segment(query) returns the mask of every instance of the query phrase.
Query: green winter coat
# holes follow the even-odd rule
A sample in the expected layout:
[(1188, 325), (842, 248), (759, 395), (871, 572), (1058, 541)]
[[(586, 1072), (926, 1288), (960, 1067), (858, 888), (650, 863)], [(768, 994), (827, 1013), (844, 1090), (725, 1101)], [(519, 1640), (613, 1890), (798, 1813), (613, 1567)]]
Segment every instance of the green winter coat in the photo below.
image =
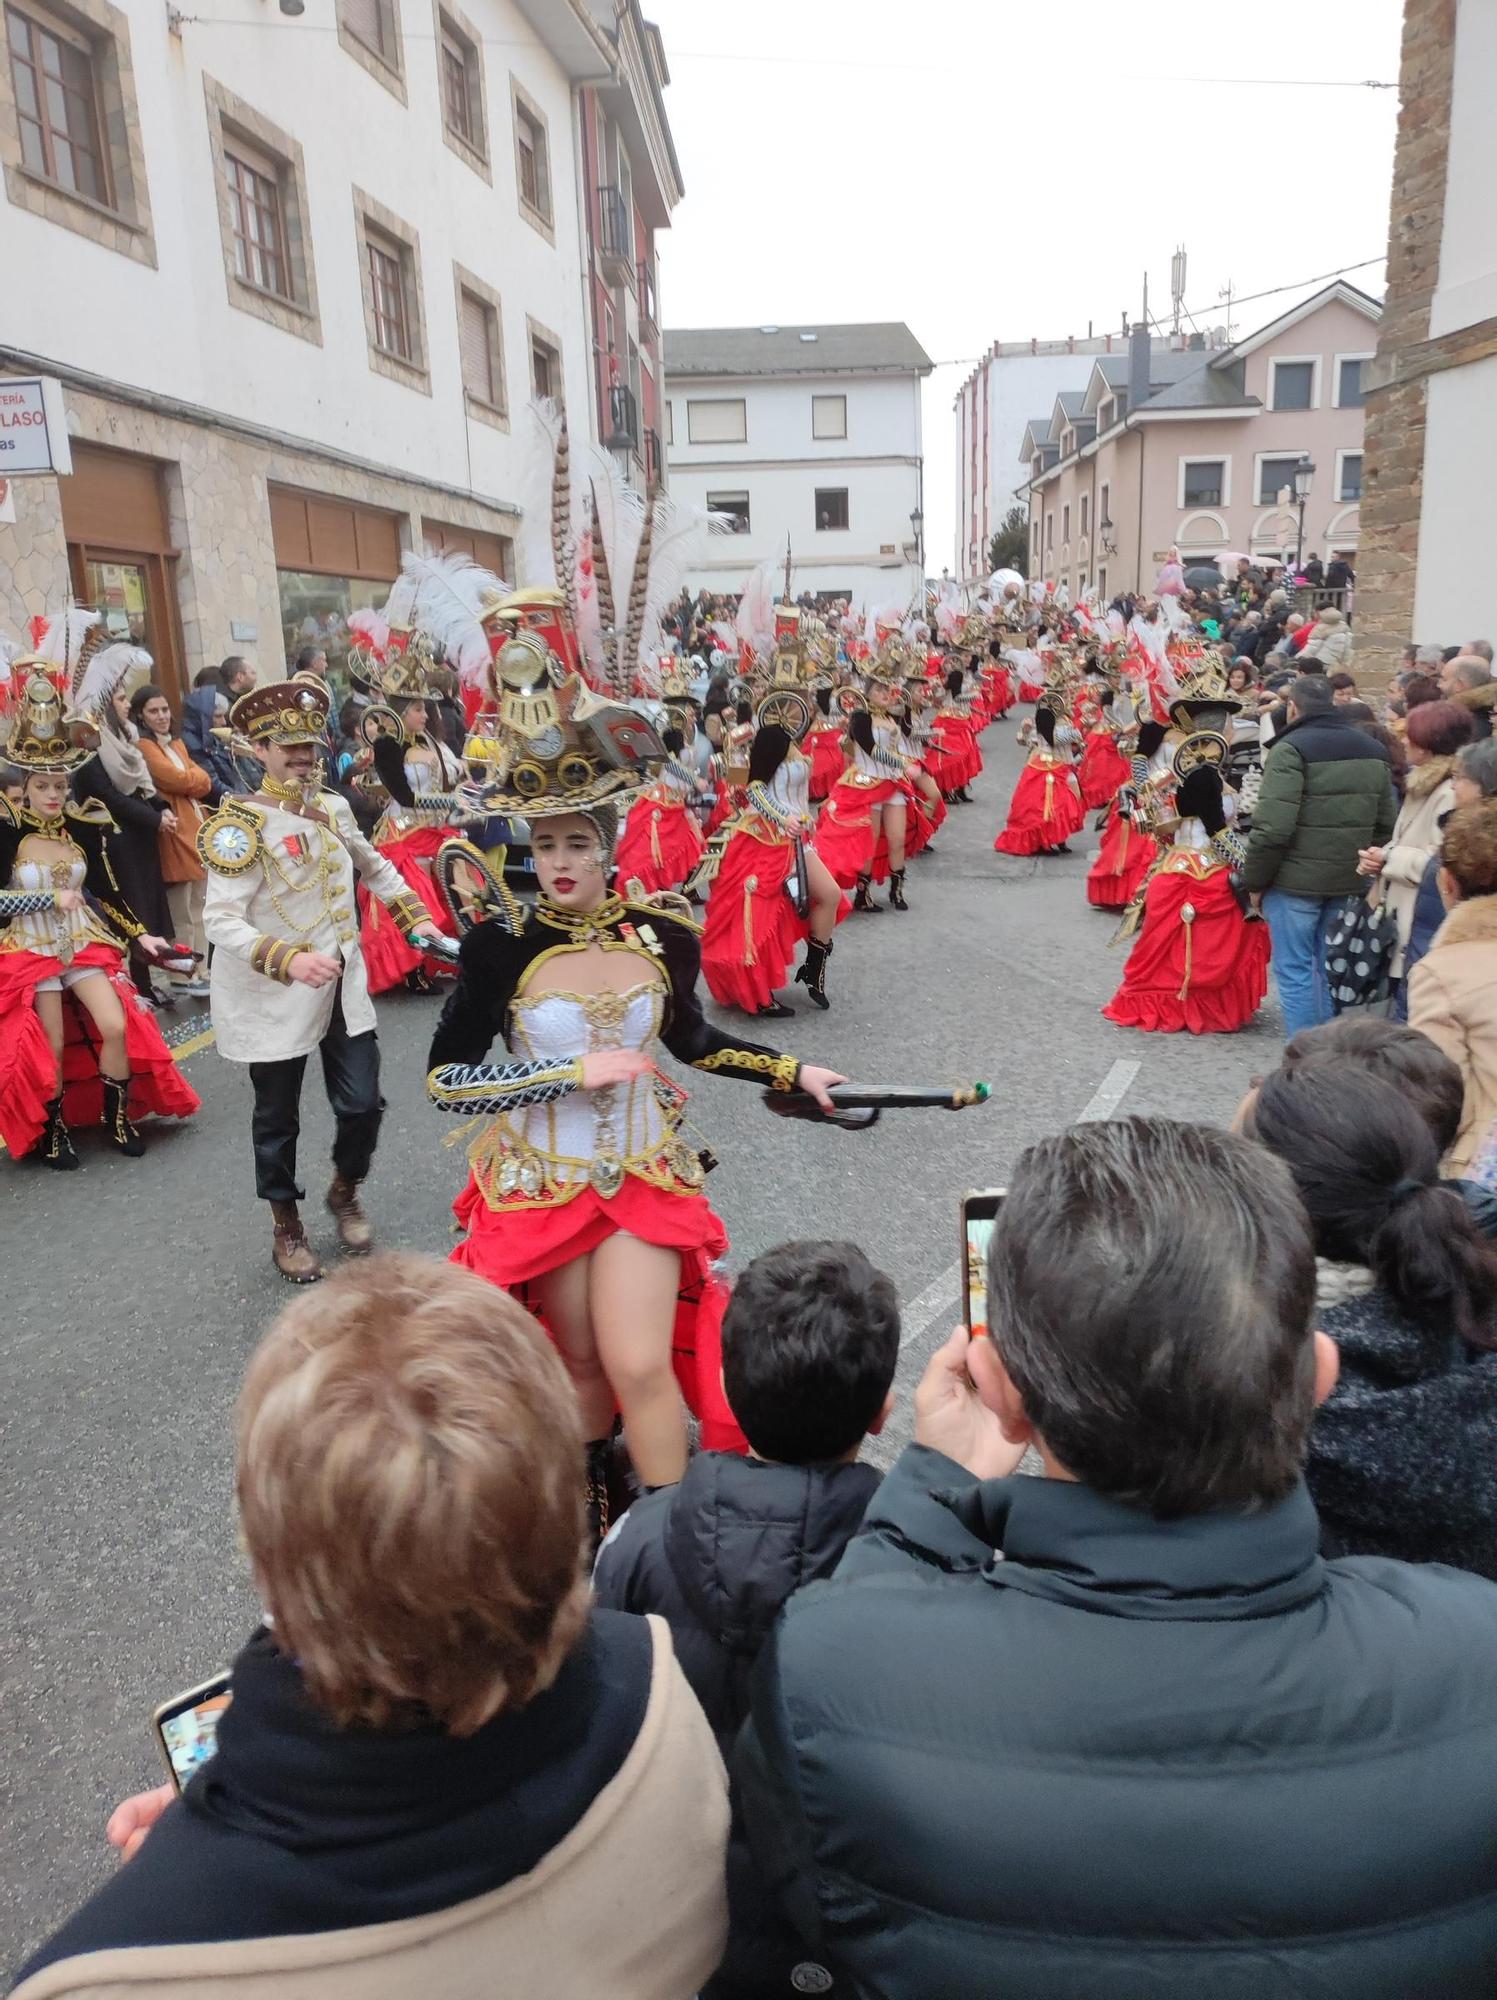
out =
[(1290, 726), (1267, 753), (1244, 868), (1244, 885), (1253, 892), (1275, 889), (1307, 897), (1328, 898), (1349, 895), (1366, 886), (1356, 871), (1360, 850), (1387, 842), (1398, 812), (1385, 749), (1354, 722), (1333, 713), (1304, 718)]

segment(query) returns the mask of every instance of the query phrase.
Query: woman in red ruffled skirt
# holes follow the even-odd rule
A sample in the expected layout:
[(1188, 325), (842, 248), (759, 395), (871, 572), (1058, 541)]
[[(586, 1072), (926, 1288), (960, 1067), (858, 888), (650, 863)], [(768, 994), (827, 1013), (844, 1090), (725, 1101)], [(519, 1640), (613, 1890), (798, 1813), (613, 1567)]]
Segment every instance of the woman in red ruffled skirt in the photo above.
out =
[(1041, 705), (1035, 720), (1040, 742), (1031, 753), (1016, 784), (1005, 825), (994, 842), (995, 852), (1026, 856), (1067, 852), (1069, 840), (1084, 825), (1084, 813), (1071, 760), (1054, 751), (1055, 717), (1049, 709)]

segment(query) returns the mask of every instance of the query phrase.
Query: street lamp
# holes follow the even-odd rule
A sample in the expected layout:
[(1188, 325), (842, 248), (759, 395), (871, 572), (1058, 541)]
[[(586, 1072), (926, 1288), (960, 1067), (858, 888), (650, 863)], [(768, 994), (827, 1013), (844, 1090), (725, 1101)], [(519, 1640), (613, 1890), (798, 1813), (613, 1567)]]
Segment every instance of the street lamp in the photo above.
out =
[(917, 593), (923, 600), (924, 588), (923, 537), (923, 528), (924, 518), (922, 510), (918, 502), (909, 517), (915, 543), (917, 575)]
[(1296, 560), (1296, 574), (1301, 570), (1303, 561), (1304, 521), (1306, 504), (1311, 494), (1316, 467), (1308, 455), (1302, 455), (1296, 464), (1293, 476), (1293, 488), (1298, 517)]

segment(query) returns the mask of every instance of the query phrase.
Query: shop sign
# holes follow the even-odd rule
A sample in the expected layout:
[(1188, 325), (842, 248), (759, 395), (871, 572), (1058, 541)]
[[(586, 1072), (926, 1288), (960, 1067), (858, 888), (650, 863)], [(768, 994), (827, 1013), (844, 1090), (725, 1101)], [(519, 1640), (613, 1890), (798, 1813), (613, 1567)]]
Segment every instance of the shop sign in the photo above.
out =
[(0, 377), (0, 476), (7, 478), (46, 473), (71, 474), (72, 464), (61, 386), (55, 378)]

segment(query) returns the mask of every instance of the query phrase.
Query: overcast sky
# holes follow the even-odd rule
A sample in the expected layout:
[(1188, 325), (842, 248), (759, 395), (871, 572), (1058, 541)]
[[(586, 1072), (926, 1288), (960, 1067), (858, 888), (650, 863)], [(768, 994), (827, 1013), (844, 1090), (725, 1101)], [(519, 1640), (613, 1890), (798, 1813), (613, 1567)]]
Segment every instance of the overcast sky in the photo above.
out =
[[(671, 229), (661, 234), (662, 306), (667, 327), (905, 319), (937, 363), (924, 403), (928, 565), (934, 573), (953, 558), (953, 397), (989, 342), (1100, 332), (1139, 312), (1146, 268), (1151, 316), (1168, 319), (1170, 259), (1178, 243), (1188, 250), (1186, 301), (1201, 329), (1226, 320), (1219, 292), (1230, 280), (1240, 298), (1384, 254), (1397, 92), (1326, 86), (1325, 79), (1397, 82), (1402, 0), (1301, 0), (1284, 12), (1183, 0), (666, 0), (642, 0), (663, 33), (673, 80), (666, 99), (687, 190)], [(1234, 307), (1233, 326), (1245, 335), (1315, 288), (1306, 286)], [(1380, 297), (1381, 261), (1347, 275)]]

